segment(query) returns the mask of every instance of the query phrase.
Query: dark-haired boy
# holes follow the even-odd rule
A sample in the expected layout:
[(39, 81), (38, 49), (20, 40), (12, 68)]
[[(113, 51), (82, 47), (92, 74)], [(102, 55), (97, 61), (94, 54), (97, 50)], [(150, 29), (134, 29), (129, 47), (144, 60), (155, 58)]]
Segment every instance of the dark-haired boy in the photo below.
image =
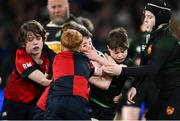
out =
[[(91, 85), (90, 98), (90, 103), (93, 111), (92, 116), (92, 118), (95, 118), (99, 120), (112, 120), (114, 117), (115, 108), (117, 104), (114, 101), (114, 97), (118, 95), (122, 92), (124, 97), (125, 94), (126, 96), (126, 92), (130, 86), (133, 80), (132, 78), (128, 78), (127, 76), (120, 75), (122, 76), (114, 76), (112, 77), (112, 81), (101, 81), (99, 77), (95, 77), (90, 79), (91, 83), (94, 81), (96, 84), (98, 80), (101, 84), (101, 88)], [(130, 66), (134, 65), (133, 61), (129, 58), (127, 57), (128, 51), (128, 38), (126, 30), (124, 28), (120, 27), (112, 30), (109, 32), (107, 40), (107, 45), (108, 49), (105, 53), (109, 55), (117, 64), (124, 64), (128, 66)], [(91, 56), (90, 58), (93, 60), (97, 60), (96, 57), (98, 56)], [(121, 100), (120, 103), (122, 103)]]

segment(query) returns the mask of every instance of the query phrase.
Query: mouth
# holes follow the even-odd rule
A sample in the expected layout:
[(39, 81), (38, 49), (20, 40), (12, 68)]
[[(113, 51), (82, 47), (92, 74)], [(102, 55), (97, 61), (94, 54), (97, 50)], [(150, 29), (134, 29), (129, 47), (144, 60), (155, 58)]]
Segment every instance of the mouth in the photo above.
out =
[(120, 59), (115, 60), (119, 63), (123, 62), (124, 60), (124, 58)]
[(34, 52), (35, 51), (37, 51), (41, 48), (37, 47), (33, 47)]

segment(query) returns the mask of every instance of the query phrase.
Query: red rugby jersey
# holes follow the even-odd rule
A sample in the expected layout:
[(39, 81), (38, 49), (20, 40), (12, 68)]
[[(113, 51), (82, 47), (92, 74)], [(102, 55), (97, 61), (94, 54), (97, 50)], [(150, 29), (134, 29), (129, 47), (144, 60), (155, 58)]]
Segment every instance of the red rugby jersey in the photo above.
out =
[(43, 64), (41, 65), (39, 65), (32, 59), (30, 54), (26, 53), (25, 49), (23, 48), (19, 48), (16, 52), (15, 64), (15, 68), (12, 73), (11, 76), (10, 80), (9, 80), (7, 85), (5, 88), (5, 99), (6, 99), (17, 102), (30, 103), (38, 99), (44, 90), (44, 86), (42, 86), (35, 82), (29, 79), (28, 76), (30, 74), (35, 70), (37, 69), (43, 72), (44, 73), (49, 73), (49, 67), (50, 63), (47, 57), (43, 52), (42, 54)]
[[(90, 66), (89, 64), (89, 60), (81, 54), (76, 52), (62, 52), (58, 54), (57, 55), (54, 61), (53, 68), (54, 72), (53, 75), (55, 80), (54, 81), (58, 80), (58, 78), (69, 77), (74, 77), (69, 80), (68, 78), (66, 79), (65, 79), (69, 86), (73, 88), (61, 89), (64, 90), (69, 90), (68, 93), (62, 93), (57, 91), (54, 93), (57, 93), (61, 95), (76, 95), (84, 97), (86, 99), (90, 98), (89, 97), (89, 86), (88, 81), (87, 81), (91, 73), (92, 75), (94, 68), (94, 67), (90, 62)], [(40, 109), (45, 111), (46, 109), (46, 103), (48, 94), (50, 87), (51, 86), (48, 86), (41, 96), (37, 103), (37, 105)], [(72, 85), (71, 81), (74, 81), (73, 85)], [(83, 62), (83, 63), (81, 62), (82, 60)], [(67, 84), (66, 87), (68, 87)], [(62, 85), (63, 87), (63, 84)]]
[(43, 93), (37, 102), (37, 106), (42, 110), (45, 111), (46, 109), (46, 103), (49, 90), (50, 86), (48, 86)]
[(56, 55), (53, 64), (53, 74), (54, 82), (51, 86), (50, 90), (53, 94), (54, 95), (74, 95), (83, 97), (88, 100), (89, 96), (89, 93), (90, 89), (88, 79), (90, 76), (91, 72), (93, 72), (94, 68), (91, 68), (90, 65), (89, 59), (84, 55), (82, 53), (76, 52), (63, 52)]

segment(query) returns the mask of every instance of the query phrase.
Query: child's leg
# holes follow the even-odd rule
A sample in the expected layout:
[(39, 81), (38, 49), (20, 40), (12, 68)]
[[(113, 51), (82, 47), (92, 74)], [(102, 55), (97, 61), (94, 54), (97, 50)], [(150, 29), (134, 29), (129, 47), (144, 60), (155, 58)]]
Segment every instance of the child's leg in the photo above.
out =
[(138, 120), (139, 118), (140, 108), (138, 107), (128, 106), (124, 106), (122, 109), (122, 120)]

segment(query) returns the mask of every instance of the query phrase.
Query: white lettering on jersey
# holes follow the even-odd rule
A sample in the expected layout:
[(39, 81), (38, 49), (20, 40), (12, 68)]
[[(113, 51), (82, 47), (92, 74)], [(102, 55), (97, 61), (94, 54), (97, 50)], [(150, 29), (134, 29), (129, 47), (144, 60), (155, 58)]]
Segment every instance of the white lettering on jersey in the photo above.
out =
[(24, 69), (26, 69), (31, 66), (33, 65), (29, 62), (29, 63), (22, 64)]

